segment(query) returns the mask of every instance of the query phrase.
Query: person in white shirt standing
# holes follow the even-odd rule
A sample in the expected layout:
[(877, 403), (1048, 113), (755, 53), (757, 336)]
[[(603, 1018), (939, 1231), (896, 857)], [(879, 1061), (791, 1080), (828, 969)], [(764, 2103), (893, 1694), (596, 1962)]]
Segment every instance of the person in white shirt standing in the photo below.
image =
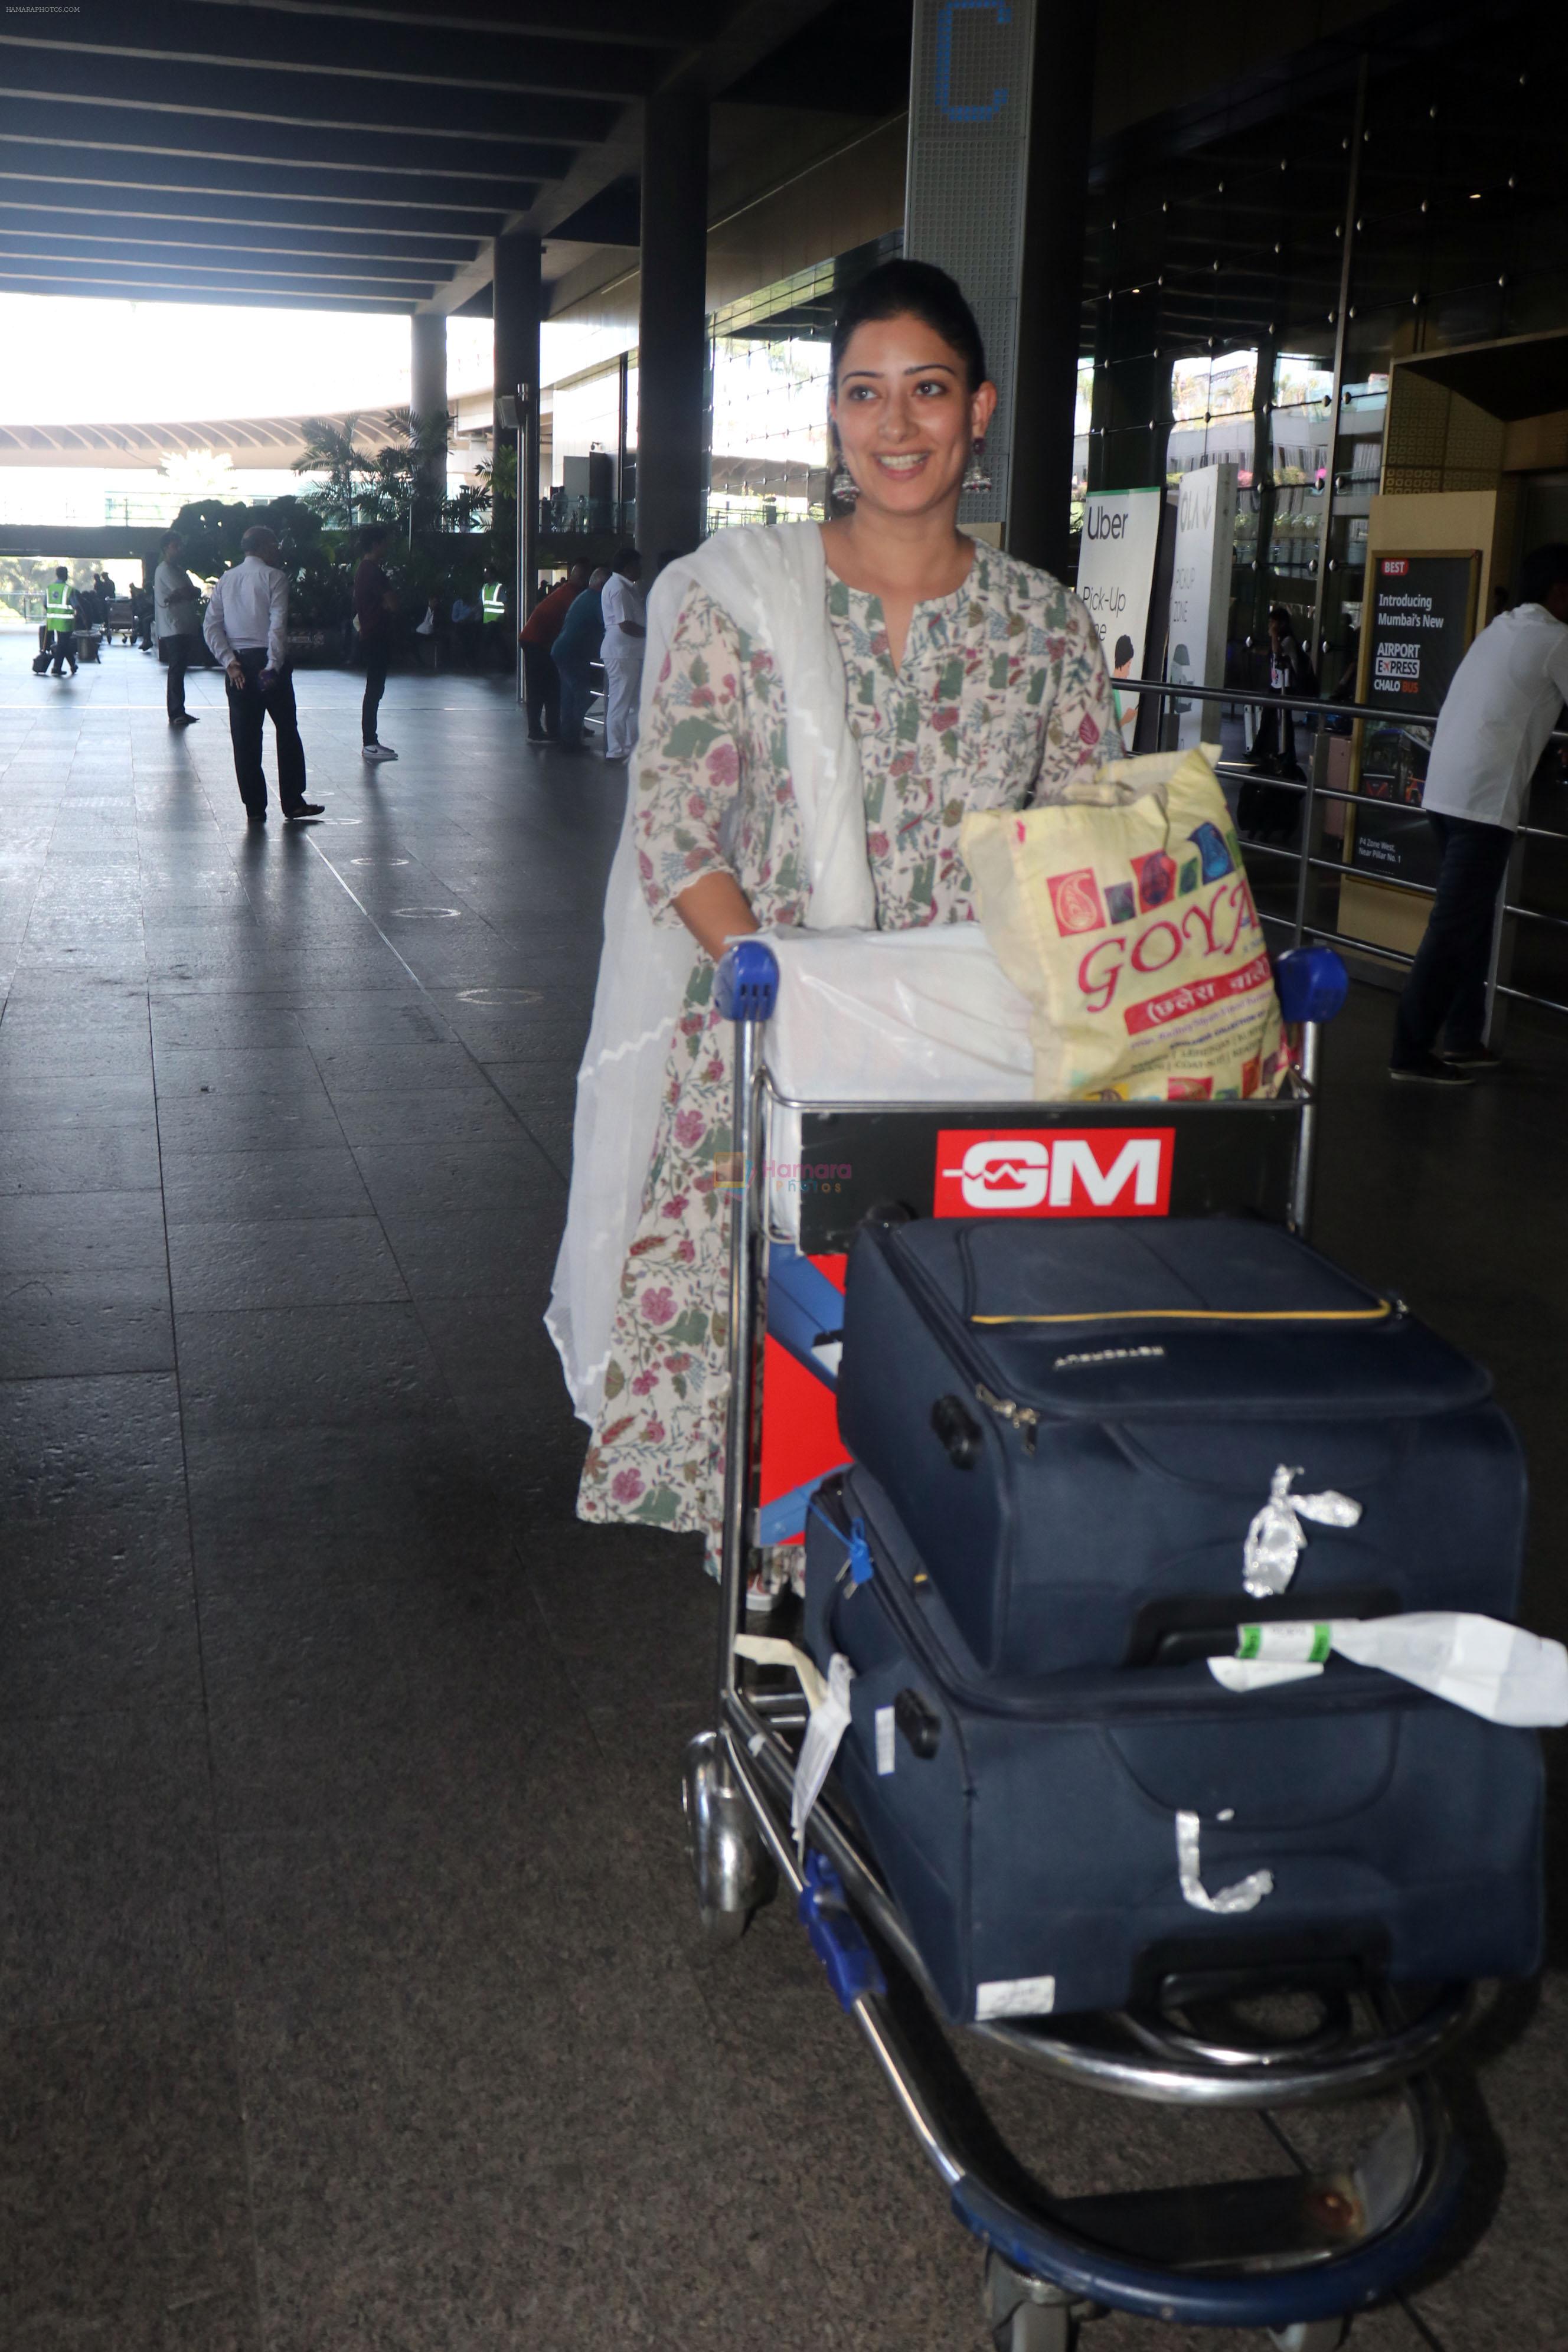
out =
[(639, 584), (642, 560), (634, 547), (625, 547), (617, 552), (601, 596), (604, 627), (602, 659), (605, 674), (605, 757), (612, 761), (628, 757), (637, 741), (639, 693), (647, 632), (644, 597)]
[(1441, 709), (1423, 794), (1424, 806), (1442, 854), (1436, 894), (1427, 927), (1400, 1000), (1390, 1064), (1391, 1078), (1451, 1087), (1469, 1084), (1474, 1071), (1497, 1067), (1500, 1058), (1483, 1041), (1487, 977), (1496, 907), (1534, 772), (1568, 697), (1568, 544), (1551, 544), (1534, 550), (1521, 567), (1519, 603), (1483, 629), (1465, 655)]
[(155, 571), (153, 587), (155, 633), (160, 655), (167, 667), (166, 709), (169, 724), (178, 728), (199, 722), (185, 709), (184, 689), (186, 669), (202, 626), (200, 593), (183, 566), (183, 541), (172, 531), (162, 541), (162, 559)]
[(231, 735), (238, 788), (251, 825), (266, 824), (267, 785), (262, 761), (265, 716), (272, 718), (277, 749), (279, 793), (286, 820), (320, 815), (322, 806), (305, 800), (306, 765), (287, 659), (288, 583), (275, 534), (265, 525), (254, 525), (242, 535), (242, 562), (221, 577), (212, 592), (203, 625), (206, 643), (226, 672)]

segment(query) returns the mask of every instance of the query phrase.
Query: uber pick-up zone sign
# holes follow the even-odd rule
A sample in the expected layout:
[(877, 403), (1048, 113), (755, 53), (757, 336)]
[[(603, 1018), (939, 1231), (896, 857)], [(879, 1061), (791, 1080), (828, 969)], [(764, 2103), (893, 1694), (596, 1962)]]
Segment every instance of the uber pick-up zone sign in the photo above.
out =
[(1294, 1102), (1258, 1098), (1241, 1102), (1151, 1102), (1148, 1123), (1138, 1122), (1139, 1103), (1002, 1106), (989, 1118), (976, 1109), (962, 1126), (942, 1108), (802, 1113), (801, 1163), (831, 1170), (831, 1179), (802, 1188), (800, 1249), (809, 1254), (847, 1250), (859, 1223), (872, 1212), (892, 1208), (921, 1217), (1088, 1218), (1251, 1213), (1279, 1222), (1288, 1216), (1298, 1121)]

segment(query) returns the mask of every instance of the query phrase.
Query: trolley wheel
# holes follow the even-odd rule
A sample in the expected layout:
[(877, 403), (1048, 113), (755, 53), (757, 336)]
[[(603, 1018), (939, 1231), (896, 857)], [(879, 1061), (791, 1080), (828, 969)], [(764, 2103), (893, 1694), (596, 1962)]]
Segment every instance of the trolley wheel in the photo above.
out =
[(681, 1783), (688, 1851), (695, 1877), (700, 1916), (706, 1937), (717, 1948), (733, 1945), (744, 1935), (752, 1915), (776, 1892), (777, 1874), (719, 1734), (708, 1731), (689, 1742)]
[(1319, 2321), (1297, 2323), (1284, 2329), (1269, 2331), (1269, 2340), (1279, 2352), (1337, 2352), (1348, 2340), (1350, 2330), (1349, 2318), (1336, 2317)]
[(1045, 2306), (1025, 2304), (1016, 2306), (1011, 2319), (992, 2336), (997, 2352), (1073, 2352), (1078, 2336), (1078, 2323), (1070, 2309), (1065, 2305)]
[(721, 1949), (736, 1945), (746, 1932), (753, 1914), (749, 1910), (723, 1910), (700, 1906), (699, 1915), (705, 1939), (713, 1948)]
[(993, 2248), (985, 2255), (983, 2285), (983, 2305), (995, 2352), (1072, 2352), (1078, 2339), (1079, 2317), (1091, 2307), (1075, 2303), (1060, 2290), (1017, 2270)]

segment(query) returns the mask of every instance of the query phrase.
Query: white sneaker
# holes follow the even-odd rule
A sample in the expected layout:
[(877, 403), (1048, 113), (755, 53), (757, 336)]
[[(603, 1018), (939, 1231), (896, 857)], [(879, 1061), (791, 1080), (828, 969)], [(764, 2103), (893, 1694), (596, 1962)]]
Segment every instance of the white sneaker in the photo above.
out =
[(363, 757), (366, 761), (376, 763), (396, 760), (398, 756), (395, 749), (378, 743), (363, 747)]

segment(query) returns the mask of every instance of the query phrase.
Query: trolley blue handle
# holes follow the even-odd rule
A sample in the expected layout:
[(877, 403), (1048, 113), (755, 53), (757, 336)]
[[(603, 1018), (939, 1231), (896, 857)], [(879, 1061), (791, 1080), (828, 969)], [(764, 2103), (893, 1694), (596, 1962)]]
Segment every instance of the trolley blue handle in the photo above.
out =
[(1322, 1024), (1332, 1019), (1342, 1008), (1349, 992), (1349, 976), (1342, 958), (1331, 947), (1320, 943), (1293, 948), (1280, 954), (1275, 961), (1276, 983), (1284, 1019), (1289, 1024)]
[(777, 1001), (779, 972), (773, 951), (759, 939), (742, 939), (730, 945), (717, 968), (713, 1000), (721, 1017), (738, 1023), (762, 1023), (772, 1017)]
[(1436, 2250), (1453, 2221), (1466, 2168), (1462, 2147), (1448, 2137), (1401, 2221), (1360, 2249), (1282, 2271), (1226, 2276), (1163, 2270), (1084, 2241), (1010, 2204), (973, 2174), (963, 2174), (951, 2189), (952, 2209), (964, 2226), (1016, 2268), (1094, 2302), (1156, 2319), (1190, 2325), (1274, 2328), (1353, 2313), (1384, 2298)]

